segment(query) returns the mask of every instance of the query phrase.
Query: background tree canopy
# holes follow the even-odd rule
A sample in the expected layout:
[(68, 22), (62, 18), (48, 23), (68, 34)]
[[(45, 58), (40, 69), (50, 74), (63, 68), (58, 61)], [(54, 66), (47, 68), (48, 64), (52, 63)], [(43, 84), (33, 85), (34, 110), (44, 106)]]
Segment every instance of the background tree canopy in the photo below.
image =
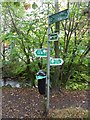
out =
[[(2, 43), (3, 47), (3, 53), (1, 53), (2, 57), (3, 67), (2, 65), (3, 73), (3, 79), (10, 77), (11, 78), (12, 77), (16, 78), (21, 82), (29, 82), (32, 87), (35, 83), (35, 75), (39, 69), (43, 69), (43, 70), (47, 71), (47, 59), (45, 58), (38, 58), (34, 56), (34, 50), (37, 48), (46, 48), (47, 50), (47, 41), (48, 37), (47, 33), (48, 25), (47, 17), (48, 13), (52, 14), (56, 12), (56, 7), (58, 7), (58, 11), (61, 11), (61, 3), (56, 6), (55, 6), (50, 3), (49, 6), (49, 12), (47, 4), (43, 4), (43, 8), (42, 6), (39, 7), (35, 2), (31, 5), (29, 2), (28, 4), (20, 2), (7, 2), (3, 2), (2, 4), (1, 2), (2, 10), (2, 23), (1, 30), (0, 43)], [(51, 53), (49, 56), (62, 58), (64, 60), (64, 64), (61, 66), (57, 67), (50, 67), (50, 72), (51, 86), (56, 87), (61, 87), (77, 89), (86, 89), (88, 88), (88, 84), (90, 84), (90, 79), (89, 72), (90, 74), (89, 61), (90, 52), (89, 54), (90, 46), (90, 36), (89, 30), (90, 16), (88, 15), (90, 11), (89, 7), (90, 7), (88, 2), (88, 4), (84, 3), (68, 3), (68, 5), (67, 6), (70, 12), (69, 19), (62, 21), (56, 25), (57, 24), (52, 24), (51, 27), (51, 33), (55, 32), (58, 26), (59, 38), (58, 42), (51, 42), (50, 47), (52, 48), (50, 49)], [(31, 8), (32, 6), (32, 11), (29, 13), (26, 11)]]

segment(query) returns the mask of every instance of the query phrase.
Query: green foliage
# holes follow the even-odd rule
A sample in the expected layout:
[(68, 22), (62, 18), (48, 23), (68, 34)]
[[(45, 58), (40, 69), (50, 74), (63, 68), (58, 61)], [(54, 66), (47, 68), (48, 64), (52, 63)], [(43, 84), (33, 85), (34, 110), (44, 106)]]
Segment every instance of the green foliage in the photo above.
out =
[(69, 81), (66, 86), (66, 89), (74, 90), (78, 89), (79, 90), (90, 90), (90, 88), (88, 84), (86, 83), (84, 83), (80, 82), (82, 83), (77, 83), (77, 81), (74, 82), (74, 81), (71, 82)]
[[(32, 79), (32, 83), (34, 82), (35, 78), (35, 73), (40, 69), (38, 65), (42, 66), (42, 69), (47, 70), (47, 59), (40, 58), (36, 58), (33, 53), (35, 48), (47, 48), (47, 38), (48, 40), (47, 29), (48, 25), (47, 20), (47, 14), (48, 12), (46, 8), (42, 13), (35, 2), (32, 6), (34, 10), (30, 12), (32, 13), (26, 13), (24, 8), (23, 3), (15, 2), (9, 2), (9, 4), (7, 3), (2, 3), (2, 7), (3, 25), (1, 38), (4, 44), (5, 44), (9, 47), (5, 48), (4, 49), (3, 66), (4, 68), (3, 75), (10, 76), (16, 76), (24, 71), (24, 72), (23, 76), (28, 80)], [(86, 55), (88, 54), (85, 54), (88, 48), (88, 42), (89, 36), (88, 38), (87, 24), (88, 26), (87, 16), (82, 16), (82, 11), (85, 7), (85, 5), (76, 3), (74, 4), (70, 4), (70, 14), (69, 19), (61, 22), (60, 25), (60, 36), (58, 41), (59, 55), (64, 61), (64, 65), (60, 67), (60, 74), (58, 83), (66, 85), (67, 88), (78, 89), (87, 89), (87, 82), (90, 82), (89, 79), (87, 68), (88, 64), (88, 61)], [(51, 48), (51, 52), (50, 56), (55, 56), (55, 53), (53, 43), (50, 44)], [(52, 66), (51, 68), (51, 80), (52, 82), (54, 72), (54, 68)], [(55, 10), (52, 6), (51, 4), (50, 6), (50, 14), (52, 14)], [(55, 24), (51, 25), (51, 32), (55, 31)], [(69, 77), (73, 76), (73, 78), (72, 79)], [(84, 81), (85, 83), (82, 82)]]
[(78, 71), (75, 71), (75, 72), (70, 78), (66, 85), (66, 88), (69, 89), (76, 90), (74, 89), (83, 90), (90, 90), (90, 85), (89, 87), (90, 81), (90, 77), (87, 72), (86, 69), (88, 69), (84, 67), (86, 66), (81, 67), (83, 66), (79, 66), (79, 68), (78, 66), (76, 70)]
[(3, 77), (15, 77), (19, 74), (25, 69), (25, 65), (23, 63), (16, 60), (14, 61), (3, 61)]

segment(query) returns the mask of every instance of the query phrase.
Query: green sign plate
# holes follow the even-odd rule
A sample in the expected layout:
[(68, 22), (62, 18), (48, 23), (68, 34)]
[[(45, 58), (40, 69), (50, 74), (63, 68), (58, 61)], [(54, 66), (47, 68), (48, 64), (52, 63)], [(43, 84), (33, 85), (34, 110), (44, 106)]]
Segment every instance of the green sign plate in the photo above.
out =
[(58, 33), (52, 33), (51, 35), (50, 33), (50, 37), (49, 41), (57, 41), (58, 39)]
[(67, 9), (64, 10), (59, 12), (51, 15), (49, 17), (49, 24), (53, 24), (53, 23), (67, 19), (69, 15), (69, 10)]
[(47, 50), (45, 49), (35, 49), (34, 52), (35, 56), (38, 57), (47, 57)]
[(65, 62), (60, 58), (50, 58), (50, 66), (54, 66), (61, 65)]

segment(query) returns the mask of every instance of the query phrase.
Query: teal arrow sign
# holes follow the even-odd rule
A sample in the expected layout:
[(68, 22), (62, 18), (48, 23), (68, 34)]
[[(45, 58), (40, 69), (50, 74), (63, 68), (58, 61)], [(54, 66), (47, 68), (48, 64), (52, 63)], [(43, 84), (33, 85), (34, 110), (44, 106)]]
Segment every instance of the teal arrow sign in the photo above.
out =
[(50, 66), (54, 66), (61, 65), (65, 62), (60, 58), (50, 58)]
[(35, 56), (38, 57), (47, 57), (47, 50), (45, 49), (35, 49), (34, 52)]

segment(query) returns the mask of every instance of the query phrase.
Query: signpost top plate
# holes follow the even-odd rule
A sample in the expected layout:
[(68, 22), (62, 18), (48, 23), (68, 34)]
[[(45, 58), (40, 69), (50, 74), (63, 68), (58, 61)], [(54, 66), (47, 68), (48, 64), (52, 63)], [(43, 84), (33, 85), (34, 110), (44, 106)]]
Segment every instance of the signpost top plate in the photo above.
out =
[(69, 10), (67, 9), (64, 10), (59, 12), (51, 15), (49, 17), (49, 24), (53, 24), (53, 23), (67, 19), (69, 15)]

